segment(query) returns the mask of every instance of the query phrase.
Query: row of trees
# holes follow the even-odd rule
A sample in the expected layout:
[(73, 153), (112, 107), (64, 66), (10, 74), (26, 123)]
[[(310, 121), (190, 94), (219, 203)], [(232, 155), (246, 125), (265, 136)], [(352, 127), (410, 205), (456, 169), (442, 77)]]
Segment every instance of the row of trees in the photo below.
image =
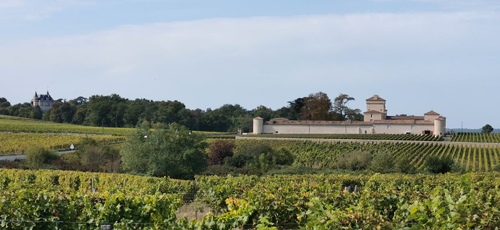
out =
[(298, 98), (288, 102), (288, 106), (275, 110), (263, 106), (259, 106), (252, 110), (248, 110), (238, 105), (227, 104), (213, 110), (209, 108), (205, 110), (199, 109), (190, 110), (182, 103), (178, 101), (153, 101), (145, 99), (130, 100), (115, 94), (108, 96), (93, 95), (89, 98), (79, 97), (70, 101), (62, 100), (54, 103), (51, 109), (43, 113), (39, 107), (32, 107), (30, 103), (12, 105), (4, 98), (0, 98), (0, 114), (31, 118), (61, 123), (70, 123), (82, 125), (105, 127), (135, 127), (145, 121), (155, 123), (177, 123), (187, 127), (192, 130), (228, 132), (240, 130), (244, 132), (251, 132), (252, 118), (260, 116), (266, 121), (274, 118), (281, 117), (293, 120), (363, 120), (359, 109), (351, 109), (346, 105), (355, 99), (345, 94), (341, 94), (337, 97), (332, 102), (326, 93), (320, 92), (305, 97)]

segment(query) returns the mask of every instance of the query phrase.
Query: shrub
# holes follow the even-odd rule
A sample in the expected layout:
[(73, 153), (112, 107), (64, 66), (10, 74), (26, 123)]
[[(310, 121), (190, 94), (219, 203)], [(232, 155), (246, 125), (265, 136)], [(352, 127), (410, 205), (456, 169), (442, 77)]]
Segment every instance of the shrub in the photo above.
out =
[(500, 172), (500, 164), (498, 164), (491, 170), (498, 172)]
[(451, 172), (454, 173), (464, 174), (466, 173), (466, 169), (459, 163), (458, 162), (454, 162), (453, 167), (452, 165)]
[(247, 163), (253, 160), (253, 158), (254, 157), (241, 154), (237, 154), (232, 157), (230, 157), (226, 158), (225, 163), (227, 165), (233, 167), (241, 168), (247, 165)]
[(395, 172), (400, 173), (408, 174), (412, 174), (416, 173), (417, 170), (413, 164), (411, 164), (411, 160), (410, 158), (406, 156), (403, 156), (399, 158), (395, 165)]
[(208, 164), (211, 165), (222, 165), (225, 163), (225, 159), (228, 157), (232, 157), (234, 154), (235, 144), (233, 141), (223, 140), (217, 140), (209, 146), (208, 159)]
[(390, 153), (386, 152), (378, 152), (373, 158), (370, 168), (372, 170), (379, 173), (389, 173), (394, 172), (394, 161), (393, 157)]
[(95, 146), (87, 145), (80, 153), (81, 164), (83, 165), (85, 169), (89, 171), (110, 172), (120, 172), (120, 155), (119, 150), (114, 148), (110, 146)]
[(292, 165), (294, 161), (294, 157), (293, 155), (288, 149), (281, 147), (276, 152), (275, 157), (276, 161), (275, 159), (276, 164), (281, 165)]
[(241, 155), (252, 156), (252, 157), (256, 156), (260, 156), (261, 154), (265, 154), (274, 153), (274, 151), (272, 147), (269, 144), (265, 143), (256, 143), (258, 144), (250, 145), (246, 145), (241, 147), (237, 152), (237, 154)]
[(214, 175), (221, 176), (232, 175), (236, 176), (242, 174), (248, 174), (248, 168), (246, 167), (239, 168), (226, 165), (211, 165), (213, 166), (208, 166), (205, 172), (203, 173), (206, 175)]
[(260, 144), (242, 146), (233, 157), (226, 159), (226, 164), (230, 166), (241, 168), (241, 167), (248, 166), (253, 163), (259, 162), (259, 158), (263, 153), (266, 160), (266, 162), (272, 162), (276, 160), (275, 153), (274, 149), (268, 144), (264, 143), (258, 143)]
[(47, 164), (54, 160), (59, 158), (59, 154), (56, 153), (42, 146), (38, 145), (30, 147), (25, 151), (26, 158), (26, 162), (29, 168), (34, 169), (40, 169), (45, 164)]
[(452, 158), (448, 157), (439, 158), (438, 156), (429, 156), (426, 160), (425, 165), (426, 169), (430, 172), (435, 174), (451, 172), (455, 162)]
[(363, 151), (354, 151), (352, 152), (348, 152), (341, 155), (338, 159), (336, 163), (336, 167), (340, 169), (353, 170), (353, 171), (358, 170), (362, 170), (367, 169), (370, 165), (372, 160), (372, 156), (371, 153)]

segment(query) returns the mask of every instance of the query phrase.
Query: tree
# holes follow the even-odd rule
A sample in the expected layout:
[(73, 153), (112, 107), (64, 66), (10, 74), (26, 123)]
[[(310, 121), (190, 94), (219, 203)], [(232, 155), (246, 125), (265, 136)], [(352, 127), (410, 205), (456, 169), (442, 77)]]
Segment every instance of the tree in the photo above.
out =
[(346, 120), (359, 120), (361, 111), (358, 109), (352, 109), (348, 107), (347, 108), (347, 103), (351, 101), (354, 101), (355, 99), (346, 94), (341, 94), (334, 99), (333, 108), (334, 112), (338, 114), (339, 118), (339, 120), (343, 121)]
[(34, 106), (36, 107), (33, 107), (30, 117), (31, 118), (41, 120), (43, 116), (43, 112), (39, 106)]
[(233, 141), (227, 140), (216, 140), (214, 143), (210, 144), (209, 148), (208, 157), (208, 163), (211, 165), (222, 165), (225, 163), (225, 159), (228, 157), (232, 157), (234, 154), (235, 144)]
[(52, 105), (52, 108), (48, 111), (50, 111), (49, 118), (48, 116), (49, 121), (60, 123), (71, 123), (75, 114), (77, 110), (76, 106), (72, 104), (65, 102), (57, 102)]
[(494, 129), (493, 128), (491, 125), (487, 124), (486, 125), (482, 127), (482, 133), (486, 133), (487, 134), (492, 133)]
[(273, 110), (262, 105), (261, 105), (252, 111), (253, 113), (253, 117), (259, 117), (263, 118), (264, 121), (268, 121), (273, 118)]
[(6, 99), (2, 97), (0, 99), (0, 114), (6, 115), (10, 114), (8, 113), (8, 109), (11, 105), (10, 102)]
[(319, 92), (315, 94), (310, 94), (309, 96), (304, 98), (304, 104), (301, 110), (301, 119), (306, 120), (331, 120), (332, 117), (330, 112), (331, 110), (331, 101), (328, 96), (328, 95), (322, 92)]
[(187, 128), (174, 123), (169, 125), (158, 124), (151, 129), (146, 125), (143, 125), (129, 136), (130, 141), (125, 143), (121, 149), (122, 163), (123, 169), (137, 174), (142, 174), (161, 177), (166, 176), (179, 179), (192, 179), (194, 175), (204, 170), (207, 166), (207, 161), (204, 151), (207, 146), (202, 135), (190, 132)]
[(293, 101), (289, 101), (290, 115), (289, 117), (286, 118), (293, 120), (296, 120), (302, 118), (300, 117), (302, 109), (302, 108), (304, 105), (304, 98), (298, 98)]

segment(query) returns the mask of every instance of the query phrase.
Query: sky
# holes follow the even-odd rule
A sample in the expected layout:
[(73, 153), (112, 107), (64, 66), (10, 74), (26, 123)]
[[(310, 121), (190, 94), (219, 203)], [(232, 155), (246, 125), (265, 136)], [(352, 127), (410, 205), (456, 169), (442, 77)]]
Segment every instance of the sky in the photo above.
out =
[(249, 110), (261, 105), (274, 109), (287, 106), (288, 102), (320, 91), (328, 94), (332, 100), (342, 92), (356, 98), (348, 106), (366, 111), (365, 100), (375, 94), (387, 100), (388, 115), (404, 114), (420, 116), (432, 109), (447, 118), (447, 128), (479, 128), (488, 123), (500, 129), (498, 101), (500, 93), (500, 0), (331, 0), (327, 1), (279, 0), (83, 0), (0, 0), (0, 97), (6, 97), (12, 104), (29, 102), (36, 91), (44, 94), (48, 89), (54, 98), (72, 99), (82, 96), (118, 94), (128, 99), (175, 100), (183, 102), (187, 108), (215, 109), (225, 104), (238, 104)]

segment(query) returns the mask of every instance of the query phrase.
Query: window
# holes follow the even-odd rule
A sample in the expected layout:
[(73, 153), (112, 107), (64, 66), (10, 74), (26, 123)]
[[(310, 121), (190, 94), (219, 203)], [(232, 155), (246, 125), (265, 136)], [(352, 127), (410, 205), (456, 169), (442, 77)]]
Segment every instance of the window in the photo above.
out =
[(389, 125), (387, 125), (387, 129), (390, 129), (391, 126)]
[(370, 114), (371, 119), (373, 116), (373, 114)]

